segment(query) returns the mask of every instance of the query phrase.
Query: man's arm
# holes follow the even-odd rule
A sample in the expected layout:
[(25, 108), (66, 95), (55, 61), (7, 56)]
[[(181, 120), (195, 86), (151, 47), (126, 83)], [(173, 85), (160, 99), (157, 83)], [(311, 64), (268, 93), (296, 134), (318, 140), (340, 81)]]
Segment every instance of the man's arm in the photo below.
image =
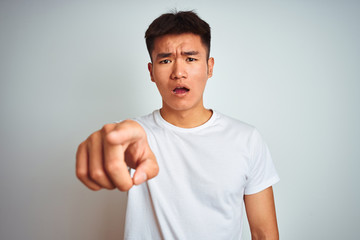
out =
[(270, 187), (258, 193), (244, 196), (245, 207), (250, 227), (252, 238), (254, 240), (278, 240), (279, 236), (276, 217), (275, 206), (272, 187)]

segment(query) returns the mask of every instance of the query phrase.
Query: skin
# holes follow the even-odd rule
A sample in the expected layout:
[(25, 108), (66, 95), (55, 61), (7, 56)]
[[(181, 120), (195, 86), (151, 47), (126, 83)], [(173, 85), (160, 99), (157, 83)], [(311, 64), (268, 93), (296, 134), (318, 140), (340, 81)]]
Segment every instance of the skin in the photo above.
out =
[[(155, 156), (149, 147), (144, 129), (136, 122), (131, 120), (127, 120), (117, 124), (106, 124), (102, 129), (97, 131), (92, 134), (83, 142), (79, 145), (76, 156), (76, 174), (79, 180), (90, 189), (96, 191), (103, 188), (110, 189), (118, 188), (121, 191), (128, 191), (134, 185), (138, 185), (149, 179), (155, 177), (159, 171)], [(136, 170), (133, 178), (131, 178), (128, 170), (128, 166)]]
[[(162, 105), (161, 114), (164, 119), (174, 125), (185, 128), (189, 128), (199, 126), (208, 120), (213, 113), (209, 110), (205, 109), (203, 102), (203, 94), (208, 79), (212, 76), (214, 63), (214, 58), (207, 59), (207, 51), (201, 41), (200, 36), (188, 33), (190, 34), (170, 35), (166, 35), (157, 39), (154, 44), (154, 49), (152, 53), (153, 63), (148, 64), (151, 80), (155, 83), (162, 97)], [(172, 91), (177, 87), (185, 87), (190, 90), (183, 94), (176, 94)]]
[(250, 228), (251, 234), (253, 240), (263, 239), (270, 240), (278, 240), (279, 238), (276, 215), (273, 191), (272, 187), (270, 187), (258, 193), (250, 195), (245, 195), (244, 198), (245, 207)]
[[(176, 126), (184, 128), (192, 128), (203, 124), (211, 117), (212, 111), (205, 108), (203, 104), (203, 95), (207, 80), (213, 75), (214, 58), (207, 59), (207, 49), (202, 43), (199, 36), (192, 34), (180, 34), (178, 35), (166, 35), (155, 40), (152, 56), (153, 62), (148, 64), (151, 81), (155, 83), (162, 97), (162, 106), (160, 113), (165, 120)], [(160, 172), (155, 156), (149, 147), (145, 131), (137, 122), (130, 120), (115, 124), (107, 124), (101, 129), (95, 132), (79, 145), (76, 157), (76, 174), (80, 181), (91, 190), (110, 189), (116, 188), (122, 191), (127, 191), (134, 185), (140, 184), (156, 176)], [(272, 187), (255, 194), (243, 196), (253, 239), (279, 239)], [(134, 178), (129, 177), (128, 166), (135, 169)], [(189, 91), (182, 90), (173, 92), (177, 87), (189, 89)]]

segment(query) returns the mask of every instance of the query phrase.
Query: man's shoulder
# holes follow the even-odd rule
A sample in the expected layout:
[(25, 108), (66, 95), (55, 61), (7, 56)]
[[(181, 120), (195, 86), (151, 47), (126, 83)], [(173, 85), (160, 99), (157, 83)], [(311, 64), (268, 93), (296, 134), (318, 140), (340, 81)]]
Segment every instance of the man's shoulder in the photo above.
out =
[(160, 110), (155, 110), (150, 113), (136, 117), (133, 119), (136, 120), (148, 121), (153, 119), (154, 115), (157, 111), (158, 111)]
[(220, 112), (214, 111), (214, 115), (215, 114), (217, 119), (217, 123), (222, 125), (227, 128), (236, 129), (243, 131), (250, 132), (254, 131), (255, 129), (256, 128), (252, 125), (233, 117), (227, 115)]
[(149, 113), (145, 115), (134, 118), (133, 120), (137, 122), (144, 127), (149, 128), (154, 127), (156, 123), (155, 116), (159, 110), (155, 110), (151, 113)]

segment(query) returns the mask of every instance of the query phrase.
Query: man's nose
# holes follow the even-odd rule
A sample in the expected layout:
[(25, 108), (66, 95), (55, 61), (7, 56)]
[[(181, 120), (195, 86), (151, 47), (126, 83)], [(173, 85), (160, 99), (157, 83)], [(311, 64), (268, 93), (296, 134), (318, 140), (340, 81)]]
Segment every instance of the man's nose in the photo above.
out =
[(178, 59), (174, 61), (171, 77), (171, 79), (175, 80), (188, 77), (187, 76), (187, 74), (185, 64), (182, 60)]

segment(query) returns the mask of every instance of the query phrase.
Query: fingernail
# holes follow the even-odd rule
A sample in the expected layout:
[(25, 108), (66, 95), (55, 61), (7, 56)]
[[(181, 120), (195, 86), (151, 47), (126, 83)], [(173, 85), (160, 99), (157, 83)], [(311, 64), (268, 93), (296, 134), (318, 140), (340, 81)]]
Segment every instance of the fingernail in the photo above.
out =
[(147, 180), (147, 176), (146, 173), (142, 172), (144, 173), (141, 173), (136, 176), (135, 183), (136, 185), (140, 185), (141, 184)]

